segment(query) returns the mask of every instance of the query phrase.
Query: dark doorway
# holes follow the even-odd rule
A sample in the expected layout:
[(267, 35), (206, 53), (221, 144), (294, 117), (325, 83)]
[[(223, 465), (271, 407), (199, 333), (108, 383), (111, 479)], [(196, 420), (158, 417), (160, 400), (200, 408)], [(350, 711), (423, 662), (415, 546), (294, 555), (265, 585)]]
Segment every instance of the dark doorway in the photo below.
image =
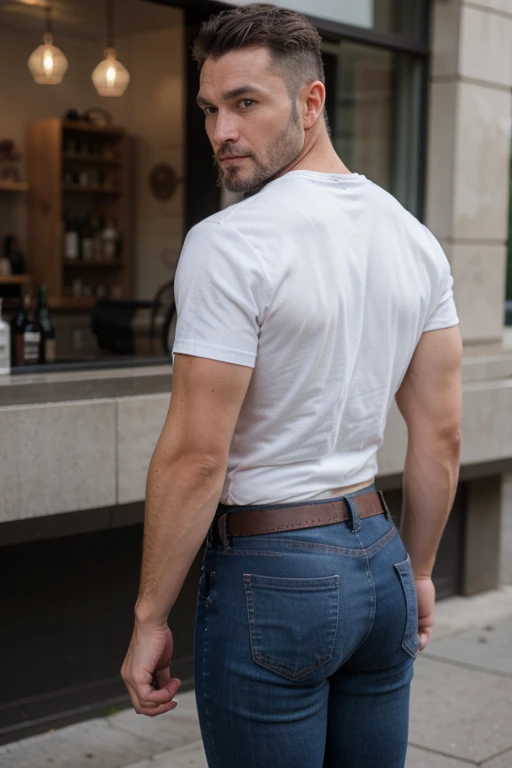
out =
[[(0, 548), (0, 581), (4, 585), (0, 607), (2, 618), (2, 655), (10, 662), (2, 666), (2, 685), (0, 689), (0, 743), (4, 743), (97, 714), (104, 708), (130, 702), (119, 673), (127, 649), (133, 626), (133, 609), (137, 593), (142, 549), (142, 524), (112, 530), (98, 531), (43, 541), (17, 544)], [(193, 627), (202, 553), (200, 549), (169, 619), (176, 644), (171, 672), (182, 680), (182, 691), (192, 686)]]
[(192, 58), (191, 47), (201, 24), (210, 14), (203, 10), (185, 9), (185, 34), (186, 109), (186, 147), (185, 152), (186, 168), (185, 215), (185, 231), (188, 232), (190, 228), (203, 219), (218, 211), (221, 206), (221, 191), (217, 183), (217, 173), (212, 160), (213, 152), (205, 131), (203, 114), (196, 104), (196, 98), (199, 88), (199, 74), (196, 62)]

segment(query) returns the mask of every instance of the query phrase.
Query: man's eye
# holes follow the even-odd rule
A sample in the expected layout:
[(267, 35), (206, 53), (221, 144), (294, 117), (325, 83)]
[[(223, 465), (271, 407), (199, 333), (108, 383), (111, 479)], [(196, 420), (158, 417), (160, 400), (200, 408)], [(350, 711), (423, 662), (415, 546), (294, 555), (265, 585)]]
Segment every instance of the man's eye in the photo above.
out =
[(211, 115), (213, 114), (218, 110), (214, 107), (208, 107), (208, 106), (204, 108), (204, 111), (205, 115)]
[(241, 106), (245, 109), (252, 107), (256, 102), (254, 101), (256, 100), (249, 99), (245, 99), (240, 102), (240, 106)]

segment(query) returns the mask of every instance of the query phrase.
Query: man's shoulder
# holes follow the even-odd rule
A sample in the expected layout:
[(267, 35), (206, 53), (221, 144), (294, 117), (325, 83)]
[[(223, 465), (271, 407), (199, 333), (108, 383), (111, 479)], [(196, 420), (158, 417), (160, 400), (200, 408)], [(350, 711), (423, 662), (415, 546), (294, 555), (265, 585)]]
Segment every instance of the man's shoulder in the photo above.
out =
[(223, 237), (223, 233), (230, 232), (250, 241), (264, 239), (266, 233), (274, 233), (280, 229), (286, 228), (292, 223), (290, 219), (295, 220), (299, 214), (297, 210), (286, 204), (286, 197), (279, 191), (269, 185), (261, 191), (211, 215), (195, 225), (192, 231), (214, 238)]

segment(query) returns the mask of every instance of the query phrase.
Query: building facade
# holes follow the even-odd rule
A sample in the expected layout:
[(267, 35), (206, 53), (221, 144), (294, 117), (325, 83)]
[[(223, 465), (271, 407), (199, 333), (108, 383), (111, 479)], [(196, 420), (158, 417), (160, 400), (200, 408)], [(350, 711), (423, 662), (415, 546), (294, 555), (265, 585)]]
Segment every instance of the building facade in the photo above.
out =
[[(500, 566), (512, 552), (512, 343), (508, 347), (504, 333), (512, 90), (512, 9), (508, 0), (440, 0), (413, 3), (399, 0), (291, 0), (282, 4), (308, 14), (323, 35), (329, 111), (334, 146), (349, 167), (384, 186), (435, 233), (451, 262), (464, 345), (464, 440), (459, 490), (441, 547), (435, 574), (438, 596), (468, 595), (512, 582), (511, 568)], [(0, 461), (0, 567), (5, 585), (3, 642), (12, 661), (0, 693), (0, 741), (8, 741), (127, 700), (118, 672), (129, 637), (138, 581), (146, 473), (168, 407), (173, 375), (167, 358), (134, 357), (132, 363), (105, 360), (101, 365), (29, 371), (0, 381)], [(130, 1), (133, 26), (124, 35), (126, 57), (133, 77), (130, 97), (110, 107), (116, 123), (125, 125), (137, 140), (134, 162), (133, 296), (140, 300), (152, 294), (175, 266), (183, 236), (190, 226), (226, 204), (217, 185), (202, 119), (195, 105), (198, 75), (188, 51), (201, 20), (224, 6), (219, 3)], [(403, 419), (393, 407), (379, 461), (378, 486), (384, 490), (396, 519), (400, 517), (402, 476), (407, 438)], [(191, 686), (193, 618), (200, 552), (171, 617), (176, 641), (173, 671)], [(25, 123), (61, 113), (69, 101), (35, 104), (30, 92), (20, 101), (21, 86), (14, 84), (5, 98), (11, 107), (0, 132), (20, 137)], [(150, 195), (146, 180), (157, 159), (169, 163), (183, 182), (164, 206)], [(63, 313), (54, 318), (62, 334), (87, 333), (90, 317)], [(74, 53), (75, 71), (93, 61), (90, 40), (69, 35), (67, 45)], [(21, 26), (2, 32), (2, 51), (21, 51), (27, 31)], [(1, 212), (24, 228), (28, 215), (21, 200)], [(26, 681), (20, 675), (27, 657), (37, 657), (36, 674)], [(165, 268), (158, 254), (168, 252)]]

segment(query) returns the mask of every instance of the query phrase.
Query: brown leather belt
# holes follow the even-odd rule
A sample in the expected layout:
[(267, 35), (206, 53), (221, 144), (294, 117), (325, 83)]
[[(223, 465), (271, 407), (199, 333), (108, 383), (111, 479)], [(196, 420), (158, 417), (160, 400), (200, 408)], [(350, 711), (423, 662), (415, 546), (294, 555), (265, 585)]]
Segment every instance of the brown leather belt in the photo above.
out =
[[(262, 508), (237, 512), (226, 512), (215, 521), (214, 530), (223, 541), (226, 533), (226, 522), (229, 517), (228, 529), (231, 536), (248, 536), (327, 525), (345, 521), (351, 519), (348, 505), (342, 498), (335, 501), (320, 501), (277, 508)], [(361, 519), (384, 513), (389, 517), (389, 511), (381, 491), (372, 491), (351, 498), (351, 503), (357, 507)]]

